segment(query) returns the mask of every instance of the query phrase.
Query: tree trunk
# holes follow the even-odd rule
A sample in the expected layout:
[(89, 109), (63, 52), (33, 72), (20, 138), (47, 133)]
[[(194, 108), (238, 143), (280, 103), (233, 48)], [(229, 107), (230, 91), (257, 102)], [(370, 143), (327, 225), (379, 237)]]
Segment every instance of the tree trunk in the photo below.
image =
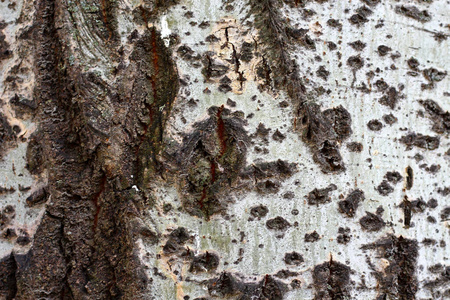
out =
[(0, 90), (0, 299), (444, 299), (450, 297), (449, 231), (450, 211), (450, 125), (448, 0), (423, 1), (231, 0), (35, 0), (0, 2)]

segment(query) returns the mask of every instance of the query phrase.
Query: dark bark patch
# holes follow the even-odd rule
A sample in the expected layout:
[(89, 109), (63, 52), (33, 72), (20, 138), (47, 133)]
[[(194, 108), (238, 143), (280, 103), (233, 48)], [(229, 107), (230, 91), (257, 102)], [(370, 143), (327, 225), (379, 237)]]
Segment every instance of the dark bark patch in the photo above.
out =
[(289, 253), (285, 253), (284, 260), (285, 263), (289, 265), (301, 265), (304, 261), (304, 259), (302, 255), (296, 252), (291, 252)]
[(354, 50), (358, 51), (362, 51), (366, 47), (366, 43), (361, 42), (363, 41), (358, 40), (350, 43), (349, 44)]
[(253, 59), (254, 55), (253, 54), (254, 46), (252, 43), (244, 42), (241, 47), (240, 55), (240, 59), (243, 61), (248, 63), (249, 62)]
[(410, 5), (409, 6), (401, 5), (402, 6), (398, 6), (395, 8), (395, 12), (397, 13), (424, 23), (429, 21), (431, 20), (431, 16), (427, 10), (424, 10), (420, 11), (417, 7)]
[(381, 217), (372, 213), (368, 212), (366, 212), (366, 216), (362, 217), (359, 222), (362, 228), (368, 231), (378, 231), (382, 229), (385, 225), (386, 224)]
[(372, 249), (378, 251), (382, 258), (386, 259), (390, 262), (385, 268), (383, 272), (376, 271), (375, 268), (371, 267), (380, 287), (379, 295), (379, 299), (395, 298), (402, 299), (415, 299), (415, 295), (418, 289), (418, 282), (416, 277), (416, 273), (418, 252), (418, 242), (412, 239), (408, 239), (401, 236), (397, 237), (389, 234), (388, 236), (368, 245), (364, 245), (361, 249)]
[(441, 81), (446, 77), (447, 73), (448, 72), (442, 71), (440, 71), (434, 68), (428, 68), (423, 70), (423, 76), (430, 82), (437, 82)]
[(277, 129), (273, 134), (272, 137), (275, 141), (280, 142), (282, 142), (286, 137), (287, 136), (282, 133)]
[(383, 180), (379, 186), (376, 189), (380, 195), (385, 196), (386, 196), (394, 191), (393, 187), (389, 184), (387, 180)]
[(337, 242), (341, 244), (347, 244), (351, 239), (350, 230), (351, 232), (350, 228), (346, 227), (339, 227), (338, 230)]
[(320, 66), (317, 70), (316, 72), (317, 76), (321, 78), (326, 81), (328, 80), (328, 75), (329, 77), (330, 73), (328, 70), (326, 70), (324, 66)]
[(345, 214), (349, 217), (354, 217), (360, 202), (364, 201), (365, 197), (364, 193), (361, 189), (356, 189), (349, 194), (345, 200), (341, 201), (338, 203), (340, 212)]
[(6, 117), (3, 113), (0, 112), (0, 159), (6, 152), (6, 150), (14, 146), (17, 138), (16, 133), (13, 129), (13, 126), (10, 125)]
[(289, 222), (282, 217), (280, 216), (278, 216), (272, 219), (269, 219), (266, 223), (267, 228), (273, 230), (284, 231), (288, 229), (291, 226)]
[(15, 299), (17, 291), (17, 284), (16, 280), (17, 264), (14, 255), (12, 253), (7, 256), (1, 259), (0, 260), (0, 272), (1, 276), (0, 283), (0, 298), (7, 300), (11, 300)]
[(297, 169), (297, 164), (288, 162), (284, 160), (278, 159), (280, 160), (269, 162), (264, 162), (256, 163), (251, 166), (246, 168), (241, 175), (249, 178), (253, 178), (258, 181), (269, 178), (286, 178), (290, 177), (297, 172), (298, 168)]
[(224, 75), (228, 72), (229, 68), (226, 66), (215, 61), (214, 60), (209, 54), (205, 54), (202, 58), (202, 62), (204, 66), (202, 69), (202, 73), (205, 77), (207, 79), (220, 77)]
[(27, 196), (26, 202), (29, 207), (33, 207), (34, 206), (42, 203), (46, 201), (48, 196), (46, 187), (41, 187), (43, 188), (40, 188), (34, 192), (28, 197)]
[(331, 124), (336, 134), (336, 138), (340, 143), (350, 137), (351, 133), (352, 135), (351, 122), (352, 122), (350, 113), (341, 105), (340, 106), (330, 109), (323, 111), (323, 115)]
[(416, 71), (420, 70), (418, 68), (420, 64), (418, 60), (416, 58), (412, 57), (411, 58), (407, 60), (407, 63), (409, 67), (410, 68), (415, 71)]
[(193, 273), (210, 272), (217, 269), (217, 268), (219, 264), (219, 256), (216, 254), (206, 251), (205, 253), (198, 255), (194, 257), (192, 263), (191, 263), (189, 271)]
[(379, 99), (379, 103), (386, 106), (390, 107), (391, 109), (395, 109), (396, 106), (399, 100), (404, 97), (393, 87), (389, 87), (385, 92), (383, 96)]
[(284, 295), (287, 291), (287, 286), (270, 275), (265, 275), (260, 281), (254, 282), (247, 282), (240, 278), (241, 276), (231, 274), (227, 272), (223, 272), (219, 277), (211, 279), (207, 282), (208, 291), (211, 296), (220, 297), (227, 297), (235, 295), (240, 299), (261, 299), (282, 300)]
[(305, 242), (312, 242), (310, 243), (318, 241), (320, 239), (320, 235), (315, 231), (311, 232), (313, 233), (306, 233), (304, 239)]
[(344, 163), (340, 154), (338, 145), (334, 142), (326, 140), (319, 148), (314, 154), (313, 157), (314, 161), (320, 165), (322, 172), (327, 173), (340, 173), (346, 170)]
[(274, 194), (279, 192), (281, 185), (282, 184), (278, 181), (273, 179), (267, 179), (267, 180), (260, 182), (257, 183), (256, 186), (258, 193), (263, 194)]
[(427, 202), (427, 206), (432, 209), (436, 208), (438, 205), (438, 203), (436, 199), (433, 198), (431, 199)]
[(402, 180), (403, 178), (399, 172), (395, 171), (391, 172), (387, 172), (384, 177), (385, 178), (390, 182), (394, 184), (396, 184)]
[(298, 272), (294, 272), (289, 270), (283, 270), (285, 269), (278, 271), (274, 276), (279, 278), (286, 279), (290, 277), (294, 277), (299, 275), (299, 273)]
[(387, 114), (383, 116), (383, 120), (386, 124), (391, 125), (392, 125), (398, 121), (398, 117), (397, 119), (393, 114)]
[(351, 67), (352, 69), (356, 70), (361, 69), (364, 65), (364, 58), (363, 58), (359, 55), (355, 55), (357, 56), (350, 56), (347, 61), (347, 65)]
[(362, 152), (363, 148), (363, 145), (361, 143), (357, 142), (351, 142), (346, 144), (347, 148), (350, 152)]
[(374, 120), (370, 120), (367, 124), (368, 128), (373, 131), (380, 131), (383, 127), (383, 125), (379, 120), (375, 119)]
[(0, 22), (0, 62), (11, 57), (12, 57), (13, 52), (9, 49), (10, 47), (10, 45), (6, 42), (5, 37), (6, 39), (5, 33), (4, 35), (3, 30), (7, 25), (4, 21)]
[(413, 133), (410, 133), (400, 138), (400, 142), (405, 144), (407, 146), (407, 150), (411, 150), (413, 146), (429, 150), (434, 150), (438, 148), (440, 143), (440, 138), (431, 136)]
[(256, 218), (260, 219), (266, 216), (268, 212), (269, 211), (267, 207), (263, 205), (259, 205), (251, 208), (250, 213), (254, 218)]
[(374, 7), (380, 3), (382, 1), (380, 0), (363, 0), (361, 1), (368, 5), (372, 7)]
[(339, 262), (335, 261), (334, 262), (331, 257), (330, 261), (321, 264), (314, 267), (313, 274), (313, 279), (315, 291), (315, 299), (343, 299), (350, 298), (349, 288), (350, 278), (350, 273), (351, 269), (347, 266)]
[(178, 227), (169, 234), (169, 238), (165, 245), (164, 244), (163, 249), (164, 253), (174, 253), (178, 251), (183, 248), (184, 245), (191, 237), (185, 227)]
[(430, 99), (425, 100), (420, 100), (419, 102), (425, 109), (429, 118), (430, 118), (433, 123), (432, 130), (436, 132), (441, 134), (450, 132), (450, 112), (444, 110), (434, 101)]
[(382, 91), (386, 90), (389, 86), (383, 79), (380, 79), (375, 82), (375, 86), (377, 87), (378, 91)]
[(11, 205), (6, 205), (0, 212), (0, 231), (6, 229), (10, 224), (11, 226), (15, 218), (15, 210), (13, 206)]
[(380, 45), (377, 49), (380, 56), (384, 56), (388, 54), (392, 49), (391, 48), (384, 45)]
[(342, 28), (342, 23), (335, 19), (328, 19), (327, 21), (327, 25), (333, 28), (335, 28), (341, 30)]
[(239, 116), (222, 107), (213, 107), (209, 109), (210, 119), (194, 124), (194, 131), (185, 137), (179, 151), (176, 155), (177, 164), (184, 170), (187, 175), (181, 178), (181, 188), (184, 196), (183, 205), (188, 213), (209, 219), (212, 215), (223, 211), (226, 207), (226, 200), (228, 187), (236, 182), (244, 167), (249, 139), (245, 129), (243, 128), (245, 121)]
[(409, 190), (412, 188), (414, 181), (414, 177), (413, 170), (409, 165), (406, 169), (406, 189)]
[(308, 199), (308, 204), (311, 205), (315, 205), (324, 204), (330, 202), (331, 202), (330, 192), (331, 192), (337, 189), (336, 185), (332, 184), (331, 184), (326, 188), (318, 189), (316, 188), (310, 192), (306, 198)]
[(440, 214), (441, 220), (442, 221), (449, 221), (450, 219), (450, 207), (445, 207), (441, 212)]

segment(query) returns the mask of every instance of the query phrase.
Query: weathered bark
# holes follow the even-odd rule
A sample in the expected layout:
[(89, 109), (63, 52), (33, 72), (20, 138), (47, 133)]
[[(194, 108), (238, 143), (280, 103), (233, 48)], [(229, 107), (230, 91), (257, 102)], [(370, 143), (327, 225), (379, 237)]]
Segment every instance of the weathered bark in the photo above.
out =
[(445, 53), (449, 49), (446, 1), (358, 1), (224, 0), (204, 1), (23, 0), (0, 4), (0, 58), (1, 74), (0, 148), (0, 299), (443, 299), (450, 296), (448, 252), (450, 204), (449, 157), (450, 109), (447, 69), (450, 63)]

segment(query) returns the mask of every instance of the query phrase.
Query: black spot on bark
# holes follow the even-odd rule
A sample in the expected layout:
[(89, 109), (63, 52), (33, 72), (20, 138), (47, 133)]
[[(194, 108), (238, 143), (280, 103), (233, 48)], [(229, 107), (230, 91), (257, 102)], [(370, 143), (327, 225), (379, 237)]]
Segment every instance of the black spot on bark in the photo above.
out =
[(351, 269), (347, 266), (339, 262), (333, 261), (331, 257), (330, 261), (321, 264), (314, 267), (313, 274), (313, 279), (315, 291), (316, 291), (314, 299), (318, 300), (321, 299), (330, 299), (334, 300), (341, 299), (345, 299), (350, 297), (349, 289), (350, 277), (350, 273)]
[(341, 105), (332, 109), (323, 110), (324, 117), (328, 119), (332, 126), (336, 134), (336, 139), (340, 142), (344, 141), (345, 139), (349, 138), (352, 133), (351, 124), (351, 116), (349, 112)]
[(441, 221), (449, 221), (450, 219), (450, 207), (446, 207), (441, 211), (440, 218), (441, 216)]
[(236, 275), (226, 272), (224, 272), (217, 278), (212, 279), (207, 282), (208, 291), (211, 296), (222, 297), (226, 297), (236, 295), (240, 299), (259, 299), (282, 300), (284, 295), (287, 291), (287, 286), (270, 275), (265, 275), (259, 282), (248, 282), (243, 280)]
[(398, 121), (398, 117), (397, 119), (393, 114), (387, 114), (383, 116), (383, 120), (386, 124), (391, 125), (397, 122)]
[(356, 70), (361, 69), (364, 65), (364, 59), (359, 55), (355, 56), (350, 56), (347, 61), (347, 65), (351, 67), (352, 69)]
[(10, 125), (5, 115), (1, 112), (0, 113), (0, 158), (5, 154), (7, 149), (15, 145), (16, 141), (16, 134), (13, 129), (13, 126)]
[(365, 197), (364, 193), (361, 189), (356, 189), (349, 194), (345, 200), (341, 201), (338, 203), (340, 212), (345, 214), (349, 217), (354, 217), (355, 214), (360, 202), (364, 201)]
[(436, 199), (433, 198), (431, 199), (427, 202), (428, 207), (432, 209), (436, 208), (438, 205), (438, 203)]
[(307, 198), (308, 200), (308, 204), (311, 205), (315, 205), (324, 204), (330, 202), (331, 202), (331, 197), (329, 196), (330, 192), (331, 192), (337, 189), (336, 185), (332, 184), (331, 184), (326, 188), (318, 189), (316, 188), (308, 194)]
[(425, 109), (429, 117), (433, 123), (432, 130), (436, 132), (441, 134), (446, 132), (450, 132), (450, 112), (444, 110), (434, 101), (430, 99), (425, 100), (420, 100), (419, 102)]
[(362, 228), (368, 231), (378, 231), (382, 229), (385, 225), (385, 223), (381, 217), (375, 214), (368, 212), (366, 212), (366, 216), (362, 217), (359, 222)]
[(333, 28), (336, 28), (340, 30), (342, 29), (342, 23), (335, 19), (328, 19), (327, 21), (327, 25)]
[(303, 256), (300, 254), (296, 252), (291, 252), (289, 253), (285, 253), (285, 255), (284, 260), (286, 264), (291, 265), (301, 265), (304, 261)]
[(277, 129), (273, 134), (272, 137), (275, 141), (281, 142), (287, 137), (283, 134)]
[(358, 40), (350, 43), (349, 44), (354, 50), (358, 51), (362, 51), (366, 47), (366, 43), (361, 42), (363, 41)]
[(328, 80), (328, 75), (329, 77), (330, 72), (326, 70), (324, 66), (320, 66), (317, 70), (316, 72), (317, 76), (321, 78), (326, 81)]
[(376, 189), (380, 195), (386, 196), (394, 191), (394, 190), (391, 185), (389, 185), (388, 181), (384, 180), (383, 180), (379, 186)]
[(279, 181), (273, 179), (269, 179), (264, 181), (256, 183), (256, 188), (259, 194), (274, 194), (278, 192), (280, 190), (281, 184)]
[(398, 91), (394, 87), (390, 87), (390, 88), (386, 90), (384, 95), (379, 99), (379, 103), (386, 106), (391, 107), (389, 108), (394, 109), (396, 106), (398, 102), (403, 96), (400, 95)]
[(43, 188), (40, 188), (31, 194), (26, 200), (27, 205), (31, 207), (42, 203), (46, 201), (47, 199), (47, 192), (46, 187), (41, 187)]
[(440, 143), (440, 138), (438, 137), (434, 137), (426, 135), (418, 134), (414, 133), (410, 133), (400, 138), (400, 142), (404, 143), (407, 147), (407, 150), (411, 150), (413, 146), (429, 150), (433, 150), (438, 148)]
[(375, 86), (377, 87), (378, 91), (382, 91), (386, 90), (389, 86), (383, 79), (380, 79), (375, 82)]
[(198, 255), (194, 257), (192, 263), (191, 263), (189, 271), (193, 273), (208, 272), (215, 270), (216, 270), (219, 264), (219, 258), (217, 254), (211, 253), (207, 251), (205, 253)]
[(420, 64), (418, 60), (416, 58), (412, 57), (411, 58), (407, 60), (407, 63), (409, 67), (410, 68), (415, 71), (416, 71), (420, 70), (418, 68)]
[(380, 0), (362, 0), (362, 2), (363, 2), (372, 7), (373, 7), (380, 3), (382, 1)]
[(428, 68), (423, 70), (423, 76), (430, 82), (437, 82), (441, 81), (446, 77), (447, 73), (448, 72), (442, 71), (440, 71), (434, 68)]
[(223, 107), (211, 107), (208, 112), (211, 116), (207, 120), (194, 124), (194, 131), (183, 139), (183, 144), (175, 157), (174, 165), (181, 167), (187, 175), (181, 178), (181, 191), (183, 195), (183, 206), (189, 214), (205, 217), (207, 219), (214, 214), (221, 212), (226, 208), (226, 200), (228, 196), (228, 187), (236, 182), (244, 167), (249, 138), (243, 126), (245, 122), (239, 114), (231, 112)]
[(304, 241), (307, 242), (315, 242), (319, 240), (320, 238), (319, 234), (315, 231), (311, 232), (313, 233), (309, 233), (305, 234)]
[(341, 244), (347, 244), (351, 239), (350, 230), (351, 232), (350, 228), (346, 227), (345, 228), (341, 227), (339, 227), (338, 230), (337, 242)]
[(288, 270), (283, 270), (285, 269), (278, 271), (274, 276), (279, 278), (286, 279), (290, 277), (294, 277), (299, 275), (299, 273)]
[(379, 131), (383, 128), (383, 124), (378, 120), (374, 119), (375, 120), (370, 120), (367, 124), (368, 128), (373, 131)]
[(267, 228), (274, 230), (284, 231), (288, 229), (287, 228), (291, 226), (289, 222), (284, 219), (283, 217), (279, 216), (276, 217), (272, 219), (269, 219), (266, 223)]
[(378, 54), (381, 56), (385, 56), (386, 55), (392, 50), (391, 48), (384, 45), (380, 45), (377, 50), (378, 50)]
[(406, 189), (409, 190), (412, 188), (414, 180), (414, 177), (412, 168), (409, 165), (406, 169)]
[(222, 64), (215, 62), (213, 58), (208, 54), (205, 54), (202, 58), (202, 62), (204, 66), (202, 70), (202, 74), (204, 75), (206, 79), (221, 77), (227, 73), (229, 68), (226, 66)]
[(395, 171), (391, 172), (387, 172), (384, 177), (385, 178), (390, 182), (394, 184), (396, 184), (402, 180), (403, 178), (399, 172)]
[(426, 9), (421, 11), (416, 7), (411, 5), (408, 6), (402, 5), (401, 6), (397, 6), (395, 9), (396, 14), (397, 13), (416, 20), (422, 22), (427, 22), (431, 20), (431, 16)]
[(190, 238), (190, 236), (186, 228), (182, 227), (178, 227), (169, 234), (169, 238), (163, 248), (164, 253), (173, 253), (178, 251), (183, 248), (183, 246)]
[(363, 149), (363, 145), (361, 143), (357, 142), (351, 142), (346, 144), (347, 147), (350, 152), (361, 152)]
[(250, 213), (252, 216), (259, 219), (265, 217), (269, 211), (267, 207), (263, 205), (259, 205), (251, 208)]

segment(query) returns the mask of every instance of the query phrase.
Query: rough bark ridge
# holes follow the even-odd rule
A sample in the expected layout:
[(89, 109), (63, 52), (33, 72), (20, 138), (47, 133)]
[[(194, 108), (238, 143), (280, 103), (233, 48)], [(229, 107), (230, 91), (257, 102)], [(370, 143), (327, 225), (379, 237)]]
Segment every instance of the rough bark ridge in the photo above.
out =
[[(138, 237), (155, 242), (158, 236), (140, 221), (143, 206), (147, 206), (147, 197), (132, 188), (135, 180), (150, 180), (158, 168), (156, 158), (162, 139), (163, 128), (177, 91), (178, 79), (168, 51), (155, 27), (136, 34), (131, 44), (134, 48), (127, 65), (118, 46), (114, 22), (114, 3), (109, 1), (73, 3), (63, 1), (43, 0), (36, 2), (36, 15), (33, 32), (35, 42), (37, 85), (34, 93), (39, 108), (36, 118), (40, 125), (35, 134), (33, 147), (38, 148), (44, 170), (48, 175), (48, 185), (45, 189), (48, 201), (42, 221), (35, 235), (32, 248), (25, 257), (16, 258), (16, 286), (9, 284), (16, 292), (16, 299), (35, 299), (43, 297), (55, 299), (77, 299), (146, 298), (150, 280), (142, 273), (135, 243)], [(75, 57), (84, 53), (71, 53), (71, 43), (87, 43), (79, 36), (72, 37), (66, 30), (85, 26), (90, 28), (91, 22), (96, 24), (91, 33), (97, 44), (86, 44), (80, 48), (100, 48), (97, 53), (120, 63), (107, 83), (99, 73), (83, 70), (82, 60)], [(73, 12), (81, 13), (88, 20), (82, 25)], [(29, 156), (30, 165), (36, 162), (36, 157)], [(56, 29), (62, 23), (63, 28)]]

